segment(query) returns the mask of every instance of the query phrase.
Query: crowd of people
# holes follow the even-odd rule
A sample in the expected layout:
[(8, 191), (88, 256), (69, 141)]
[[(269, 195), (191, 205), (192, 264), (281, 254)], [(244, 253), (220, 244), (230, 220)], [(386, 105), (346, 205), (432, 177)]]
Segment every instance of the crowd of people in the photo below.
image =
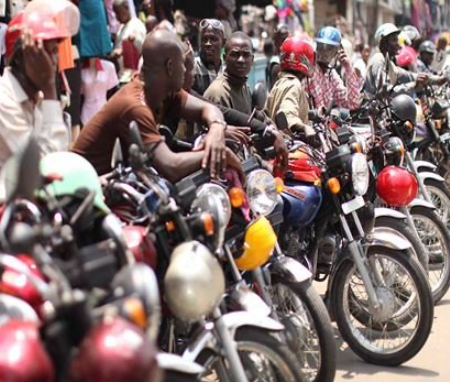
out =
[[(221, 0), (217, 1), (217, 18), (200, 20), (198, 24), (198, 50), (189, 39), (182, 40), (176, 30), (172, 0), (143, 0), (137, 10), (130, 0), (101, 1), (34, 0), (12, 18), (5, 30), (5, 68), (0, 81), (0, 167), (31, 135), (35, 135), (43, 154), (70, 149), (88, 159), (100, 175), (109, 172), (114, 143), (118, 137), (125, 148), (129, 144), (128, 127), (133, 120), (137, 123), (144, 143), (153, 154), (153, 165), (160, 174), (171, 181), (176, 181), (202, 167), (209, 167), (213, 176), (218, 176), (228, 165), (240, 169), (239, 160), (225, 144), (225, 138), (248, 143), (250, 133), (258, 134), (274, 146), (280, 163), (287, 163), (287, 152), (283, 136), (292, 132), (299, 133), (307, 143), (316, 135), (308, 120), (309, 109), (325, 110), (332, 101), (337, 106), (353, 110), (358, 109), (364, 100), (377, 92), (380, 76), (384, 76), (394, 85), (410, 82), (442, 84), (449, 80), (444, 74), (450, 66), (447, 49), (448, 42), (444, 36), (435, 45), (422, 37), (414, 27), (399, 28), (393, 24), (382, 24), (376, 33), (377, 50), (374, 54), (366, 43), (353, 46), (337, 25), (322, 26), (313, 38), (303, 33), (294, 33), (284, 24), (279, 24), (264, 45), (267, 61), (267, 101), (264, 110), (253, 111), (252, 92), (246, 81), (253, 66), (256, 46), (251, 37), (240, 31), (232, 17), (234, 1)], [(182, 133), (185, 140), (196, 141), (195, 149), (190, 152), (173, 152), (158, 130), (161, 124), (168, 126), (175, 135)], [(287, 118), (287, 131), (280, 131), (274, 123), (278, 111), (283, 111)], [(54, 15), (64, 15), (63, 22)]]

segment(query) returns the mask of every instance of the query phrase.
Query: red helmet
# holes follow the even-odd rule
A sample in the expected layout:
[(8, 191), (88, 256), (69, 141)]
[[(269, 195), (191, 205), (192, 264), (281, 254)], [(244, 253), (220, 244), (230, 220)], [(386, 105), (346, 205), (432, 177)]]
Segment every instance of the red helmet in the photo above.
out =
[(6, 58), (10, 58), (14, 50), (14, 47), (21, 33), (21, 26), (23, 17), (23, 13), (20, 13), (12, 19), (8, 25), (5, 35), (5, 44), (6, 48), (5, 55)]
[(388, 205), (394, 207), (400, 207), (407, 206), (412, 200), (416, 198), (418, 191), (418, 182), (414, 175), (404, 168), (393, 166), (388, 166), (381, 171), (376, 180), (376, 190), (379, 197)]
[(280, 54), (281, 62), (281, 70), (290, 70), (303, 73), (307, 76), (311, 78), (315, 61), (315, 53), (313, 45), (304, 39), (297, 37), (288, 37), (282, 45)]
[(20, 36), (23, 30), (29, 30), (34, 38), (44, 40), (64, 39), (72, 36), (76, 34), (79, 28), (80, 22), (80, 14), (78, 8), (68, 0), (34, 0), (24, 9), (26, 10), (13, 18), (9, 24), (5, 35), (6, 45), (6, 57), (11, 57), (17, 40)]

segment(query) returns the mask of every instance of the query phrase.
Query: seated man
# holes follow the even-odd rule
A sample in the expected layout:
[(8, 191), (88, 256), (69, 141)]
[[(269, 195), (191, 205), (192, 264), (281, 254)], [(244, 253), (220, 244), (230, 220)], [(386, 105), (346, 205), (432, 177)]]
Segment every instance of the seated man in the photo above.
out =
[(295, 37), (288, 37), (283, 44), (281, 48), (281, 71), (268, 97), (266, 104), (266, 108), (270, 118), (275, 119), (276, 114), (281, 111), (287, 116), (288, 127), (291, 131), (303, 133), (305, 137), (313, 136), (315, 133), (312, 127), (308, 125), (308, 113), (309, 109), (308, 100), (308, 96), (302, 83), (303, 79), (311, 76), (313, 72), (315, 52), (313, 46), (308, 42)]
[(195, 74), (193, 88), (198, 94), (203, 95), (206, 90), (222, 70), (221, 52), (225, 41), (224, 30), (223, 24), (219, 20), (213, 19), (204, 19), (199, 23), (200, 43), (199, 55), (195, 60)]
[[(209, 164), (212, 177), (218, 176), (228, 164), (240, 169), (239, 159), (224, 146), (224, 135), (226, 124), (221, 113), (215, 106), (191, 96), (181, 89), (184, 81), (185, 69), (183, 54), (183, 46), (174, 33), (164, 30), (157, 30), (147, 36), (143, 46), (143, 64), (140, 76), (135, 78), (112, 97), (99, 113), (85, 126), (74, 146), (74, 151), (88, 159), (100, 174), (105, 174), (111, 170), (110, 162), (115, 141), (119, 137), (125, 148), (124, 153), (127, 154), (129, 143), (129, 123), (134, 121), (138, 124), (144, 144), (154, 152), (153, 165), (159, 173), (170, 181), (175, 182), (201, 168), (206, 168)], [(164, 120), (166, 116), (174, 114), (189, 121), (202, 123), (210, 128), (202, 147), (195, 152), (175, 153), (170, 150), (158, 131), (158, 123)]]
[[(245, 33), (239, 32), (235, 32), (230, 37), (225, 46), (225, 58), (226, 68), (224, 72), (218, 76), (205, 93), (204, 97), (208, 100), (224, 109), (233, 110), (249, 116), (252, 114), (252, 99), (250, 90), (247, 84), (247, 76), (251, 69), (253, 62), (253, 51), (251, 39)], [(278, 159), (283, 166), (287, 161), (287, 150), (282, 135), (271, 123), (265, 130), (263, 134), (264, 137), (268, 136), (274, 140), (274, 146)], [(258, 112), (260, 120), (264, 118), (263, 112)]]
[[(364, 79), (357, 75), (351, 64), (350, 60), (341, 45), (342, 37), (338, 29), (330, 26), (320, 28), (316, 38), (317, 63), (314, 66), (314, 70), (311, 79), (308, 81), (307, 90), (311, 97), (314, 108), (327, 108), (332, 100), (335, 106), (353, 110), (358, 108), (362, 100), (362, 96), (361, 91), (364, 84)], [(346, 81), (344, 82), (334, 67), (333, 61), (339, 60), (343, 68)]]
[[(67, 150), (69, 145), (69, 131), (63, 120), (62, 106), (57, 97), (56, 84), (58, 44), (61, 39), (69, 36), (67, 30), (62, 30), (49, 18), (51, 14), (42, 15), (36, 14), (32, 15), (35, 22), (31, 23), (32, 17), (25, 19), (21, 13), (11, 21), (6, 32), (6, 56), (9, 61), (9, 65), (0, 81), (0, 168), (4, 165), (5, 161), (25, 143), (32, 134), (37, 141), (42, 154)], [(69, 11), (78, 12), (77, 8), (71, 6)]]
[(205, 92), (204, 97), (208, 100), (216, 104), (237, 110), (243, 113), (252, 114), (251, 92), (247, 84), (247, 77), (253, 64), (254, 57), (252, 43), (250, 37), (242, 32), (235, 32), (229, 38), (225, 46), (225, 62), (226, 66), (225, 71), (216, 78)]

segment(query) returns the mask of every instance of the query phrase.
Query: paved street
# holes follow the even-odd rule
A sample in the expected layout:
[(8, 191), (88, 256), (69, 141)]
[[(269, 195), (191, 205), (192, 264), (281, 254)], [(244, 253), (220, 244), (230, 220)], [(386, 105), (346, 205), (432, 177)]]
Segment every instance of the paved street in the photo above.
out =
[(426, 345), (418, 355), (406, 364), (400, 367), (394, 368), (390, 368), (375, 366), (365, 363), (358, 358), (342, 341), (339, 343), (337, 381), (368, 382), (401, 382), (405, 381), (412, 382), (426, 381), (441, 382), (450, 382), (450, 293), (449, 291), (442, 301), (435, 309), (435, 319), (431, 335)]

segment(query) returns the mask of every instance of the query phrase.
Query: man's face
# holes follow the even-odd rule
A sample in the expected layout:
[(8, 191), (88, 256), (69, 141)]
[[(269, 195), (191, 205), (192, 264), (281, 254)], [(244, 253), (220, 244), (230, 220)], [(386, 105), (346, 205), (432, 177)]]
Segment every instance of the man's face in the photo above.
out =
[(369, 45), (365, 45), (361, 53), (363, 59), (366, 63), (368, 61), (370, 56), (371, 50), (371, 49)]
[(277, 50), (279, 52), (283, 43), (289, 36), (289, 32), (286, 28), (286, 30), (282, 30), (276, 33), (274, 37), (274, 43)]
[(337, 54), (339, 47), (333, 45), (321, 43), (317, 42), (317, 62), (329, 65)]
[(119, 6), (114, 6), (113, 9), (116, 15), (118, 21), (122, 24), (124, 24), (128, 22), (131, 16), (130, 13), (128, 6), (125, 4), (123, 4)]
[(434, 57), (434, 53), (426, 52), (422, 52), (421, 55), (420, 54), (422, 60), (425, 65), (430, 66), (432, 64)]
[(389, 52), (390, 57), (395, 57), (399, 52), (401, 48), (401, 47), (398, 40), (398, 35), (399, 34), (395, 33), (390, 35), (386, 38), (386, 45), (388, 54)]
[(145, 14), (148, 15), (151, 13), (152, 7), (152, 1), (150, 0), (143, 0), (142, 5), (142, 9)]
[(204, 61), (208, 64), (213, 64), (220, 59), (221, 50), (224, 42), (224, 39), (222, 31), (210, 27), (203, 30), (201, 34), (201, 38), (200, 55)]
[(226, 61), (227, 72), (232, 75), (239, 78), (246, 77), (250, 71), (253, 63), (253, 52), (251, 44), (249, 41), (238, 38), (230, 42), (229, 50), (227, 51), (225, 59)]

